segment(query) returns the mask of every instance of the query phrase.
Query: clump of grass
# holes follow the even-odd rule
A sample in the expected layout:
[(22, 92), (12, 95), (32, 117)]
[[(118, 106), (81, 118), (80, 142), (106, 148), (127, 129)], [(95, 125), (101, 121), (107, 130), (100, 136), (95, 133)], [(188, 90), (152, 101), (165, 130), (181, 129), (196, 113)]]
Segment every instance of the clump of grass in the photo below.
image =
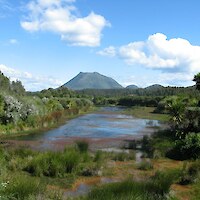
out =
[(149, 191), (151, 191), (162, 195), (163, 196), (168, 193), (169, 193), (171, 184), (175, 183), (179, 177), (180, 175), (180, 170), (176, 170), (170, 170), (162, 172), (161, 171), (157, 171), (154, 176), (153, 175), (149, 181), (149, 185), (147, 189)]
[(3, 197), (9, 197), (6, 199), (14, 199), (21, 200), (25, 200), (29, 198), (29, 196), (34, 196), (40, 193), (44, 193), (46, 185), (45, 187), (44, 183), (41, 183), (40, 180), (32, 177), (23, 175), (21, 174), (16, 174), (18, 175), (14, 175), (10, 180), (2, 194)]
[(124, 152), (121, 152), (117, 153), (113, 153), (112, 159), (115, 161), (122, 161), (135, 160), (135, 153), (134, 152), (128, 153)]
[(178, 183), (182, 185), (187, 185), (193, 183), (198, 182), (200, 178), (200, 161), (196, 161), (194, 162), (188, 166), (188, 163), (185, 162), (181, 171), (181, 173)]
[(143, 170), (149, 170), (153, 169), (153, 165), (151, 161), (143, 160), (145, 161), (140, 162), (138, 165), (138, 169)]
[(40, 153), (33, 158), (29, 163), (25, 169), (27, 171), (32, 174), (36, 176), (40, 176), (59, 177), (64, 177), (66, 172), (67, 173), (72, 173), (72, 172), (77, 166), (80, 160), (80, 153), (74, 149), (72, 148), (68, 148), (70, 149), (66, 149), (62, 152), (50, 152)]
[(94, 158), (94, 162), (101, 162), (103, 159), (103, 152), (99, 150), (96, 152), (95, 153)]
[(89, 145), (87, 141), (76, 141), (76, 146), (77, 144), (78, 149), (81, 153), (85, 153), (88, 152)]
[(164, 178), (168, 178), (167, 174), (158, 173), (160, 174), (157, 174), (151, 179), (144, 182), (137, 182), (132, 180), (128, 180), (121, 182), (117, 183), (113, 183), (107, 184), (97, 188), (94, 188), (88, 195), (85, 199), (102, 200), (102, 199), (109, 200), (116, 200), (114, 199), (121, 200), (128, 199), (133, 200), (137, 199), (138, 200), (165, 200), (168, 198), (166, 197), (169, 192), (170, 187), (173, 182), (172, 178), (168, 179), (167, 181), (162, 179)]

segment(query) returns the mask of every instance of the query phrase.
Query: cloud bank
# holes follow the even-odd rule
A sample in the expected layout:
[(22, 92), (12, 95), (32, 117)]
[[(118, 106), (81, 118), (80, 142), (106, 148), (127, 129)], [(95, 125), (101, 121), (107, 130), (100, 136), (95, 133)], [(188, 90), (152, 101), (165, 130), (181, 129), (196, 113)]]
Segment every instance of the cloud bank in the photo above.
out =
[(0, 71), (5, 75), (10, 78), (11, 82), (12, 81), (20, 80), (24, 86), (27, 91), (38, 91), (43, 89), (52, 88), (56, 88), (62, 85), (62, 82), (52, 77), (41, 76), (37, 76), (32, 74), (28, 72), (23, 72), (12, 68), (2, 64), (0, 64)]
[[(195, 46), (191, 44), (188, 40), (180, 38), (167, 39), (167, 36), (161, 33), (155, 33), (157, 34), (150, 35), (146, 41), (142, 41), (132, 42), (126, 45), (118, 47), (112, 47), (115, 52), (116, 56), (125, 61), (128, 65), (133, 66), (138, 66), (151, 69), (158, 70), (162, 71), (162, 75), (163, 76), (159, 77), (168, 82), (176, 77), (181, 80), (186, 81), (190, 78), (192, 79), (193, 75), (200, 71), (200, 46)], [(104, 56), (110, 56), (110, 53), (106, 47), (105, 49), (97, 53)]]
[(91, 12), (88, 16), (84, 17), (78, 17), (76, 13), (77, 13), (77, 8), (73, 4), (76, 0), (33, 0), (28, 3), (27, 8), (28, 13), (25, 19), (21, 23), (22, 28), (26, 30), (31, 32), (42, 31), (48, 31), (53, 32), (60, 35), (62, 40), (67, 41), (69, 44), (79, 46), (91, 46), (89, 47), (99, 46), (101, 40), (102, 32), (105, 27), (110, 25), (108, 21), (102, 16)]

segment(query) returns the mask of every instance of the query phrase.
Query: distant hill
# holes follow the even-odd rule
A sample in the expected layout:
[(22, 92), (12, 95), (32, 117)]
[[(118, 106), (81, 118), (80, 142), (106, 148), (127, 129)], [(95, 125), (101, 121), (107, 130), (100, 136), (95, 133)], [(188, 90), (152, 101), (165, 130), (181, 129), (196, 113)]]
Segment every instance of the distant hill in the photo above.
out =
[(154, 84), (154, 85), (149, 86), (144, 89), (151, 90), (155, 90), (164, 88), (164, 86), (158, 84)]
[(86, 73), (80, 72), (79, 74), (63, 85), (63, 86), (73, 90), (91, 89), (118, 89), (123, 88), (122, 86), (113, 79), (109, 77), (107, 77), (96, 72), (90, 73)]
[(129, 85), (125, 88), (128, 89), (138, 89), (139, 87), (135, 85)]

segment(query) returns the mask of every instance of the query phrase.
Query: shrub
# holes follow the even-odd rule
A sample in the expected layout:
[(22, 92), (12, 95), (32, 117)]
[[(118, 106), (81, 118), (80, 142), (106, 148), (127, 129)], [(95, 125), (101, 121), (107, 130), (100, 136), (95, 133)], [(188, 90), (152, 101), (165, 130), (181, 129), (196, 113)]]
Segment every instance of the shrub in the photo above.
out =
[(200, 157), (200, 133), (188, 133), (184, 139), (177, 140), (175, 145), (172, 149), (168, 151), (166, 155), (170, 158), (179, 160), (196, 159)]

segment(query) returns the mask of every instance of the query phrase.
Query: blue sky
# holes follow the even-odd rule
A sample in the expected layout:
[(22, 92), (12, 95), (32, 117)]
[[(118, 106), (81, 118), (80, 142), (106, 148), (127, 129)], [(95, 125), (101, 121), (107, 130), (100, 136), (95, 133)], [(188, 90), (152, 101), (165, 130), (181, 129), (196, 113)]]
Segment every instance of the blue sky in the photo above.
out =
[(0, 0), (0, 70), (13, 80), (17, 79), (21, 80), (27, 90), (39, 90), (51, 87), (55, 88), (63, 84), (72, 78), (80, 72), (92, 72), (96, 71), (105, 75), (113, 78), (124, 86), (131, 84), (135, 84), (141, 87), (145, 87), (152, 84), (184, 86), (193, 85), (192, 79), (195, 74), (200, 71), (200, 1), (196, 0), (170, 0), (166, 1), (154, 0), (60, 0)]

